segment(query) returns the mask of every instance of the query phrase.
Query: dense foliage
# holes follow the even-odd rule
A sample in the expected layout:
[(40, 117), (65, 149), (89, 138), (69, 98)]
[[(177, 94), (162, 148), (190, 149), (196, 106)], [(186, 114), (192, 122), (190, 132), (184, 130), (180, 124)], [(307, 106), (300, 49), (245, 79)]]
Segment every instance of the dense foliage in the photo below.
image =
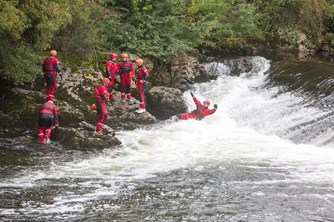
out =
[(36, 65), (40, 59), (39, 54), (44, 51), (52, 48), (60, 51), (64, 55), (72, 54), (84, 58), (95, 58), (102, 52), (128, 52), (149, 58), (156, 63), (167, 62), (170, 58), (190, 52), (200, 46), (214, 47), (218, 45), (226, 47), (233, 47), (241, 43), (246, 44), (257, 44), (295, 48), (302, 44), (309, 48), (329, 49), (334, 47), (334, 7), (333, 0), (158, 0), (23, 0), (0, 0), (0, 79), (12, 85), (22, 84), (33, 81), (36, 76), (40, 74), (40, 68)]

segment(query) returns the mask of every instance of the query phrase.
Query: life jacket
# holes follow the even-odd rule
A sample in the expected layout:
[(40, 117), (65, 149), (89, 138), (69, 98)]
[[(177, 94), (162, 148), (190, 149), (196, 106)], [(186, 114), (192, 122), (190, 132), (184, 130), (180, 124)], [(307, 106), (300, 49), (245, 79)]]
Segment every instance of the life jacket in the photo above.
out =
[(53, 64), (54, 57), (52, 56), (48, 56), (48, 57), (44, 59), (43, 64), (43, 72), (47, 74), (56, 74), (56, 71), (54, 69), (54, 62)]
[(199, 120), (203, 119), (205, 116), (206, 118), (206, 116), (211, 114), (211, 112), (207, 112), (205, 111), (210, 111), (210, 109), (203, 106), (204, 105), (198, 104), (196, 109), (191, 112), (194, 113), (198, 119)]
[(139, 80), (146, 80), (147, 76), (147, 70), (145, 66), (140, 66), (136, 71), (136, 78)]
[(132, 72), (131, 63), (128, 61), (122, 61), (121, 64), (120, 68), (119, 71), (120, 69), (120, 74), (129, 73), (131, 70)]
[(193, 111), (193, 112), (196, 116), (198, 119), (199, 120), (203, 119), (205, 116), (201, 114), (203, 113), (202, 112), (199, 107), (198, 108)]
[(46, 113), (55, 114), (55, 108), (54, 104), (52, 104), (48, 102), (47, 102), (45, 103), (44, 103), (40, 109), (40, 112), (38, 113)]

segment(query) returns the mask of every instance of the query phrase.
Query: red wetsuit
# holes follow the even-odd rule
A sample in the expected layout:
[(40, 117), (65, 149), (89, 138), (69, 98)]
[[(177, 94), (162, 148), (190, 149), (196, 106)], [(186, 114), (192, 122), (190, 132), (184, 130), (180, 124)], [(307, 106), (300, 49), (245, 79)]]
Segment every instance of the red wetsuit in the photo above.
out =
[(49, 137), (50, 138), (51, 133), (51, 129), (52, 123), (52, 121), (57, 128), (58, 126), (58, 115), (56, 106), (53, 103), (49, 102), (45, 102), (41, 107), (39, 111), (38, 130), (39, 141), (42, 143), (46, 141)]
[(107, 113), (106, 105), (106, 101), (108, 101), (109, 95), (107, 88), (101, 84), (94, 89), (94, 95), (96, 102), (97, 107), (98, 121), (96, 127), (96, 132), (101, 132), (103, 127), (103, 123), (106, 115)]
[(134, 73), (133, 63), (130, 61), (122, 61), (118, 63), (117, 70), (119, 72), (120, 76), (120, 83), (121, 99), (125, 99), (125, 95), (129, 100), (131, 97), (131, 81), (130, 72)]
[(197, 99), (196, 97), (193, 97), (193, 101), (194, 101), (197, 107), (198, 108), (189, 113), (182, 113), (178, 115), (179, 117), (179, 119), (185, 120), (189, 119), (193, 119), (200, 120), (209, 115), (213, 114), (216, 110), (216, 108), (212, 109), (207, 108), (202, 105)]
[(110, 60), (109, 59), (106, 63), (106, 76), (110, 81), (109, 86), (108, 84), (109, 99), (111, 100), (113, 99), (113, 95), (112, 92), (114, 87), (115, 81), (115, 77), (117, 70), (117, 65), (114, 61)]
[(140, 65), (136, 71), (136, 84), (138, 91), (138, 92), (140, 95), (140, 108), (145, 109), (145, 98), (146, 84), (146, 80), (148, 76), (148, 72), (146, 67), (143, 65)]
[(61, 73), (61, 71), (59, 67), (59, 60), (55, 57), (51, 55), (50, 55), (43, 60), (43, 68), (42, 68), (47, 86), (46, 87), (46, 94), (47, 100), (52, 100), (54, 97), (57, 86), (57, 74), (60, 73)]

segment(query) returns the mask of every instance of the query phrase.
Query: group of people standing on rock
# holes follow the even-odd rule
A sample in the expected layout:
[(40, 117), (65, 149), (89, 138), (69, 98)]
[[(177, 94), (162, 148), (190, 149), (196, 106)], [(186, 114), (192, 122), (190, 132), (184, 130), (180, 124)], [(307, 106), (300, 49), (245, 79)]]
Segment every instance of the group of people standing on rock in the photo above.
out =
[(94, 94), (96, 103), (91, 107), (93, 110), (97, 110), (98, 117), (98, 121), (96, 127), (96, 132), (102, 132), (104, 120), (107, 114), (106, 103), (115, 100), (112, 93), (114, 88), (116, 75), (119, 74), (120, 76), (120, 84), (121, 100), (123, 103), (127, 102), (132, 105), (132, 101), (131, 86), (132, 82), (134, 79), (139, 95), (140, 93), (140, 98), (139, 109), (135, 111), (138, 113), (142, 113), (146, 111), (145, 106), (145, 88), (148, 75), (148, 69), (143, 65), (143, 60), (139, 58), (134, 61), (137, 66), (135, 70), (132, 61), (128, 61), (128, 55), (124, 53), (121, 56), (121, 61), (117, 63), (116, 60), (119, 56), (115, 53), (110, 53), (110, 59), (105, 63), (106, 71), (106, 77), (102, 78), (101, 84), (97, 85), (94, 90)]
[[(128, 60), (128, 55), (125, 53), (121, 54), (121, 61), (117, 63), (116, 61), (119, 56), (115, 53), (110, 53), (110, 59), (106, 61), (105, 67), (106, 69), (106, 74), (104, 78), (102, 78), (101, 83), (96, 86), (94, 90), (94, 95), (96, 103), (91, 108), (97, 111), (98, 118), (96, 126), (96, 132), (102, 132), (104, 120), (107, 114), (107, 110), (106, 103), (114, 100), (113, 93), (116, 75), (120, 74), (120, 89), (122, 102), (127, 102), (132, 105), (131, 84), (134, 79), (140, 98), (139, 108), (136, 112), (141, 113), (145, 112), (145, 87), (148, 74), (147, 68), (143, 65), (143, 60), (139, 58), (134, 61), (137, 66), (136, 70), (134, 67), (133, 62)], [(52, 129), (52, 122), (56, 130), (59, 127), (57, 106), (56, 108), (53, 101), (57, 87), (57, 78), (59, 74), (62, 80), (62, 73), (59, 65), (59, 61), (56, 57), (58, 53), (54, 50), (51, 50), (49, 56), (43, 59), (43, 67), (42, 69), (44, 76), (46, 88), (45, 92), (46, 94), (46, 102), (39, 108), (38, 131), (38, 136), (41, 143), (50, 144), (50, 137)]]
[[(135, 112), (140, 113), (145, 112), (145, 97), (146, 83), (148, 76), (148, 70), (144, 65), (143, 60), (139, 58), (135, 60), (136, 68), (135, 70), (132, 61), (128, 60), (128, 55), (125, 53), (121, 54), (121, 61), (117, 63), (116, 61), (119, 56), (115, 53), (110, 53), (109, 55), (110, 59), (105, 62), (106, 73), (105, 77), (101, 79), (101, 84), (98, 84), (94, 89), (94, 95), (96, 103), (91, 106), (92, 109), (97, 111), (98, 118), (96, 126), (96, 132), (100, 133), (103, 129), (103, 123), (107, 114), (107, 110), (106, 103), (114, 101), (113, 92), (116, 75), (120, 75), (120, 83), (121, 100), (123, 103), (127, 102), (132, 105), (131, 84), (134, 80), (140, 97), (139, 109)], [(43, 59), (43, 71), (46, 84), (46, 102), (40, 107), (38, 125), (38, 136), (41, 143), (49, 144), (52, 127), (53, 122), (56, 130), (59, 127), (57, 107), (55, 106), (53, 101), (57, 87), (57, 78), (58, 73), (63, 81), (61, 70), (59, 66), (59, 61), (56, 57), (58, 53), (54, 50), (51, 50), (49, 56)], [(177, 118), (182, 120), (193, 119), (200, 120), (205, 117), (214, 113), (217, 109), (217, 105), (215, 103), (213, 109), (209, 109), (210, 102), (206, 100), (201, 104), (191, 91), (191, 95), (196, 105), (196, 109), (192, 112), (179, 114)]]

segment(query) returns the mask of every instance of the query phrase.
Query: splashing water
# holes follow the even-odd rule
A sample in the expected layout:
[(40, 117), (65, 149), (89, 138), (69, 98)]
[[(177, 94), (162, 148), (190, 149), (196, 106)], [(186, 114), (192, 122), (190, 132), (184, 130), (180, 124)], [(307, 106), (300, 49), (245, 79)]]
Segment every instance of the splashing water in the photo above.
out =
[[(333, 220), (334, 160), (333, 141), (329, 139), (334, 132), (330, 129), (324, 130), (316, 125), (328, 116), (329, 111), (301, 105), (302, 99), (290, 92), (281, 92), (280, 87), (267, 87), (270, 60), (260, 57), (252, 57), (254, 69), (239, 76), (230, 76), (230, 69), (221, 63), (207, 63), (207, 72), (216, 72), (220, 74), (217, 80), (195, 85), (193, 91), (199, 100), (208, 99), (214, 104), (218, 104), (217, 112), (201, 121), (190, 120), (173, 122), (168, 120), (149, 127), (128, 131), (118, 132), (117, 137), (123, 142), (123, 147), (117, 150), (107, 150), (97, 153), (92, 152), (86, 157), (68, 161), (64, 160), (50, 161), (50, 165), (42, 166), (37, 170), (28, 169), (13, 176), (0, 181), (2, 200), (0, 218), (19, 220), (35, 219), (46, 220), (56, 220), (97, 221), (101, 220), (130, 221), (138, 219), (152, 221), (275, 221), (279, 220), (292, 221)], [(191, 111), (195, 107), (188, 91), (184, 95)]]

